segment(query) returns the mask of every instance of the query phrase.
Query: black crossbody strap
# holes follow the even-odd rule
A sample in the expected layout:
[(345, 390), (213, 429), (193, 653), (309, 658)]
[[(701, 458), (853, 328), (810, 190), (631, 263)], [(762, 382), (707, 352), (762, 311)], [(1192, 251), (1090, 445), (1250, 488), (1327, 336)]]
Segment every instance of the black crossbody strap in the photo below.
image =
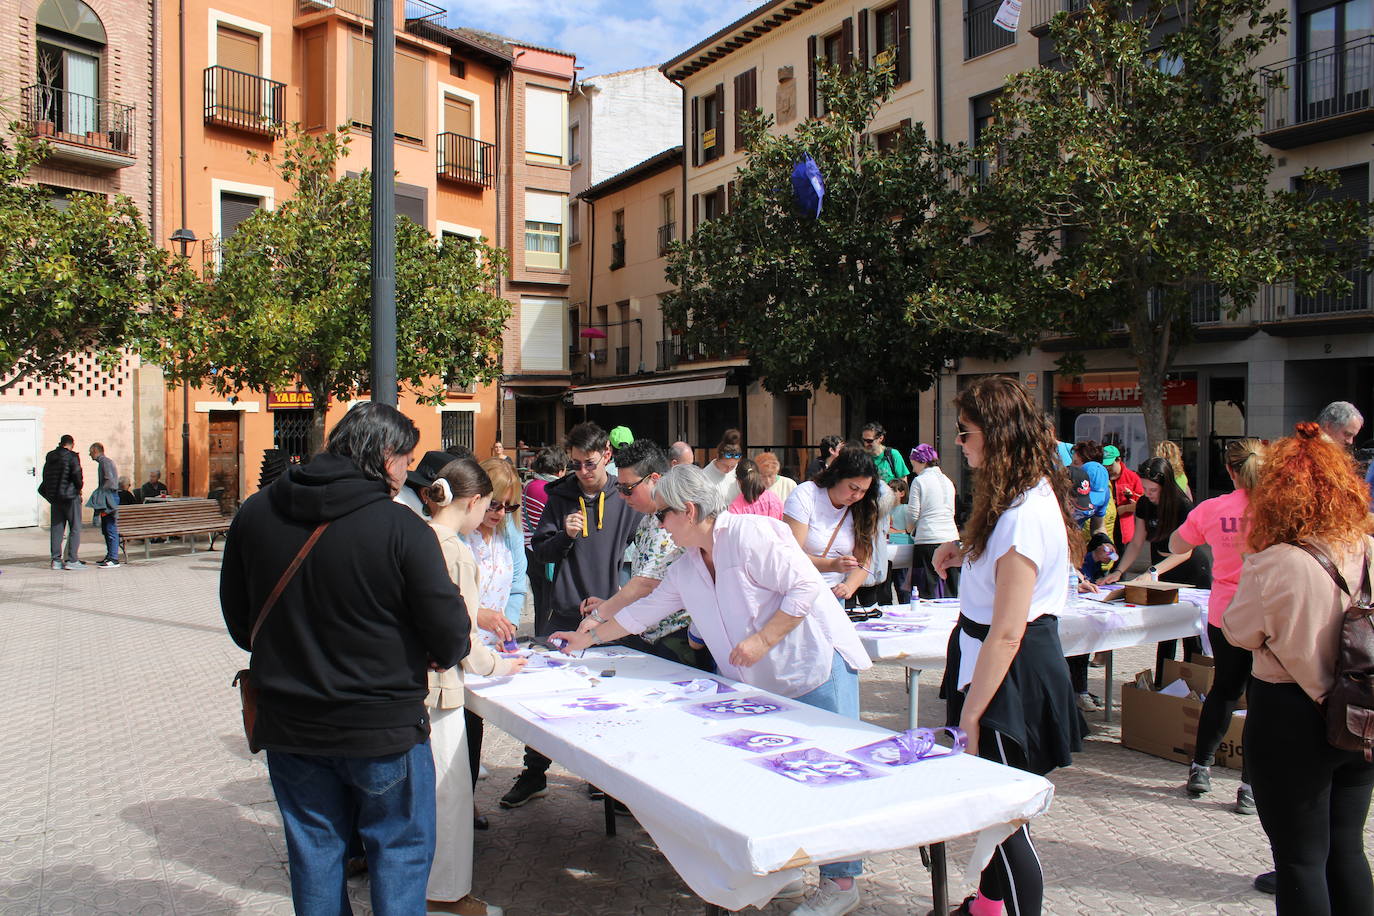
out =
[(330, 523), (326, 521), (317, 526), (300, 549), (290, 564), (282, 574), (263, 606), (251, 631), (249, 643), (250, 651), (263, 624), (282, 593)]

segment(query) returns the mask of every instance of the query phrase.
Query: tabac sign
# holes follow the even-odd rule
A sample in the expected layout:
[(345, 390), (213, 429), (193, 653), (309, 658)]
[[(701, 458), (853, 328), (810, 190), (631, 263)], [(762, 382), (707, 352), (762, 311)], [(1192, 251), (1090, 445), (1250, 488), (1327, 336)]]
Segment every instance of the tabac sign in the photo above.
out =
[(313, 399), (311, 393), (300, 389), (269, 393), (267, 397), (267, 410), (313, 409)]

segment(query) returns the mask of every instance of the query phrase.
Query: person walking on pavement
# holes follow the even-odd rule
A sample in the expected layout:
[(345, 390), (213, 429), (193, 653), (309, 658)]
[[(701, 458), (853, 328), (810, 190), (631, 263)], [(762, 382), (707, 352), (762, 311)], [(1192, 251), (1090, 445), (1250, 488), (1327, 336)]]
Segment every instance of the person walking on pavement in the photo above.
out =
[[(78, 557), (82, 521), (81, 512), (81, 493), (83, 486), (83, 475), (80, 460), (74, 449), (74, 438), (70, 435), (62, 435), (58, 447), (47, 453), (38, 492), (51, 505), (50, 530), (51, 569), (56, 570), (75, 570), (87, 566)], [(66, 550), (63, 554), (64, 531), (66, 538)]]
[[(582, 622), (581, 603), (586, 596), (612, 596), (620, 586), (619, 572), (625, 551), (643, 516), (617, 495), (617, 480), (606, 473), (611, 454), (607, 432), (593, 422), (585, 422), (571, 428), (564, 443), (573, 473), (547, 485), (545, 510), (530, 541), (535, 562), (556, 564), (550, 591), (549, 615), (535, 636), (545, 637), (556, 631), (575, 631)], [(525, 747), (524, 769), (499, 803), (502, 808), (517, 808), (547, 793), (546, 772), (552, 760), (532, 748)]]
[(105, 557), (96, 565), (100, 568), (119, 568), (120, 543), (117, 524), (117, 509), (120, 503), (119, 494), (119, 478), (115, 463), (106, 455), (103, 444), (96, 442), (89, 447), (89, 456), (98, 465), (98, 484), (86, 504), (93, 509), (94, 519), (99, 521), (106, 546)]
[[(435, 774), (426, 701), (430, 665), (446, 671), (469, 653), (471, 623), (462, 596), (449, 577), (438, 538), (419, 516), (391, 499), (403, 484), (419, 434), (414, 424), (393, 407), (371, 402), (354, 406), (330, 433), (324, 452), (247, 499), (234, 518), (223, 555), (219, 597), (228, 632), (239, 647), (251, 651), (250, 676), (259, 693), (253, 742), (266, 749), (269, 774), (284, 826), (295, 912), (336, 916), (349, 911), (345, 878), (346, 849), (354, 829), (361, 838), (370, 872), (372, 911), (380, 916), (409, 916), (426, 911), (426, 890), (436, 839)], [(274, 591), (278, 600), (261, 615)]]

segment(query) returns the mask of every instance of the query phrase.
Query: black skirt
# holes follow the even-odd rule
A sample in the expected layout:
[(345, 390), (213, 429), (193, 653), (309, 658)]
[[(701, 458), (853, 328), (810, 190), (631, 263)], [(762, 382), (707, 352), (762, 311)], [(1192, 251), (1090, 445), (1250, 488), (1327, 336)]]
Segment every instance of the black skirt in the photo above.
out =
[[(1029, 771), (1042, 775), (1072, 763), (1072, 753), (1082, 750), (1082, 741), (1089, 729), (1078, 707), (1058, 634), (1058, 619), (1053, 616), (1043, 616), (1028, 623), (1018, 651), (1002, 683), (982, 716), (981, 724), (1015, 741), (1025, 753)], [(990, 628), (962, 616), (950, 637), (941, 694), (947, 703), (947, 724), (958, 727), (966, 694), (957, 688), (961, 654), (959, 635), (961, 630), (980, 642), (986, 639)]]

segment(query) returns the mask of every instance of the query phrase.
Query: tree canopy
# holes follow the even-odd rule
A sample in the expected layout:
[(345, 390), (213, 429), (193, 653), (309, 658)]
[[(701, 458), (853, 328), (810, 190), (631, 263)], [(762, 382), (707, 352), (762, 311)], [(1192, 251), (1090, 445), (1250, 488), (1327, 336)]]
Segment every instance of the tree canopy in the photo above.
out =
[(1081, 11), (1057, 15), (1049, 29), (1059, 61), (1009, 77), (976, 153), (991, 165), (989, 176), (971, 188), (970, 209), (984, 225), (1041, 259), (1038, 269), (1005, 296), (940, 303), (938, 309), (913, 298), (916, 315), (941, 327), (994, 329), (1026, 323), (1071, 336), (1082, 346), (1103, 345), (1122, 327), (1140, 373), (1143, 409), (1151, 444), (1166, 438), (1163, 380), (1180, 346), (1192, 337), (1195, 316), (1213, 308), (1235, 315), (1252, 304), (1261, 285), (1290, 280), (1303, 290), (1349, 286), (1344, 274), (1363, 259), (1369, 229), (1360, 205), (1315, 199), (1313, 190), (1331, 179), (1311, 173), (1295, 191), (1270, 187), (1275, 163), (1258, 141), (1267, 87), (1277, 79), (1253, 63), (1282, 34), (1285, 12), (1270, 12), (1266, 0), (1209, 0), (1205, 3), (1158, 3), (1145, 7), (1123, 0), (1099, 0)]
[[(689, 351), (702, 346), (711, 354), (746, 353), (752, 368), (771, 392), (822, 386), (850, 398), (860, 412), (865, 397), (909, 393), (928, 387), (947, 358), (974, 351), (1005, 354), (1017, 345), (1016, 335), (969, 333), (955, 326), (912, 323), (907, 304), (912, 297), (930, 303), (1001, 298), (1014, 281), (991, 282), (993, 273), (1014, 274), (1030, 269), (1031, 259), (1013, 245), (969, 244), (971, 229), (957, 180), (967, 167), (967, 154), (929, 139), (919, 125), (900, 129), (878, 142), (872, 134), (874, 118), (891, 90), (891, 64), (867, 68), (851, 64), (836, 71), (821, 67), (826, 116), (801, 122), (792, 134), (774, 133), (771, 120), (754, 115), (746, 123), (747, 161), (739, 170), (726, 214), (697, 225), (695, 233), (668, 254), (668, 277), (677, 289), (664, 303), (665, 323), (680, 332)], [(810, 155), (823, 175), (825, 194), (820, 216), (804, 213), (795, 200), (790, 180), (793, 167)], [(983, 303), (979, 308), (1011, 308), (1009, 302)]]
[[(261, 210), (239, 225), (218, 251), (218, 270), (208, 271), (189, 297), (184, 314), (164, 323), (151, 356), (168, 368), (169, 378), (203, 382), (222, 394), (250, 390), (265, 393), (301, 385), (312, 394), (315, 413), (311, 447), (321, 449), (328, 402), (348, 399), (369, 388), (370, 330), (370, 180), (368, 175), (337, 177), (335, 168), (348, 143), (346, 131), (312, 135), (296, 130), (286, 138), (280, 160), (269, 160), (292, 193), (274, 210)], [(501, 334), (511, 309), (495, 292), (506, 263), (504, 253), (473, 240), (448, 238), (437, 244), (424, 227), (401, 217), (396, 234), (397, 377), (424, 402), (441, 402), (447, 387), (489, 380), (499, 375)]]
[(30, 170), (46, 156), (46, 145), (26, 136), (11, 124), (12, 139), (0, 138), (0, 391), (6, 391), (25, 379), (55, 380), (72, 377), (74, 353), (91, 352), (105, 369), (113, 371), (127, 347), (135, 345), (147, 317), (167, 308), (172, 296), (174, 268), (168, 255), (153, 242), (135, 204), (123, 195), (71, 194), (64, 209), (53, 205), (52, 192), (29, 180)]

